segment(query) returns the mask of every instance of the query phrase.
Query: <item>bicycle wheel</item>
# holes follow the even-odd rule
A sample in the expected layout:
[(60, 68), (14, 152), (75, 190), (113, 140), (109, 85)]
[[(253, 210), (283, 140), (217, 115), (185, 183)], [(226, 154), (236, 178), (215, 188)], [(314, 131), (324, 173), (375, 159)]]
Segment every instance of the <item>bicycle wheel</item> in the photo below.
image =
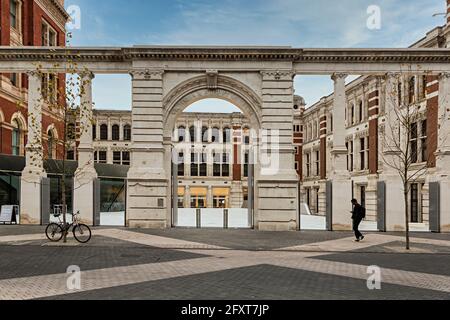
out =
[(87, 225), (83, 224), (78, 224), (80, 225), (76, 225), (73, 229), (73, 234), (76, 240), (81, 243), (88, 243), (91, 238), (91, 231), (89, 227)]
[(48, 239), (52, 242), (58, 242), (62, 239), (63, 235), (63, 229), (60, 225), (55, 223), (50, 223), (46, 228), (45, 232)]

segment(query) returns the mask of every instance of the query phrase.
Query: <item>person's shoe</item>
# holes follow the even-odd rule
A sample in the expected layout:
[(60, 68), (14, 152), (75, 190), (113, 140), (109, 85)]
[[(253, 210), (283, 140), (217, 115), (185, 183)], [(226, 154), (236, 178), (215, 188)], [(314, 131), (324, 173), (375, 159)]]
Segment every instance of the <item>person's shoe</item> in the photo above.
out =
[(359, 240), (360, 241), (362, 241), (366, 238), (363, 236), (361, 236)]
[(360, 239), (354, 239), (356, 240), (352, 240), (355, 242), (360, 242)]

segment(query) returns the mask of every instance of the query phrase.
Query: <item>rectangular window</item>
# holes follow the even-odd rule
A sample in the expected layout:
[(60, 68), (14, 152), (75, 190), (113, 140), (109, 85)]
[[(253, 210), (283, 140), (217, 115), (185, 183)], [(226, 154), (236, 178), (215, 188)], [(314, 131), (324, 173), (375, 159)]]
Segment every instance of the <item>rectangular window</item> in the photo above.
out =
[(18, 29), (18, 25), (17, 16), (18, 10), (17, 1), (15, 0), (10, 0), (10, 26), (13, 28)]
[(216, 177), (220, 177), (221, 175), (221, 171), (220, 154), (213, 154), (213, 162), (214, 160), (213, 167), (213, 176)]
[(184, 153), (180, 152), (182, 153), (178, 153), (178, 165), (177, 175), (181, 177), (182, 177), (186, 174), (185, 173), (184, 167), (185, 169)]
[(41, 36), (42, 46), (48, 46), (52, 47), (53, 46), (57, 46), (57, 33), (50, 25), (50, 24), (43, 20), (41, 26)]
[(107, 162), (107, 152), (105, 151), (99, 151), (98, 154), (98, 159), (99, 163), (103, 163), (106, 164)]
[(126, 151), (127, 152), (122, 152), (122, 165), (124, 165), (129, 166), (130, 164), (130, 152)]
[(311, 164), (310, 159), (310, 153), (309, 153), (307, 154), (306, 155), (306, 176), (309, 177), (310, 177), (310, 172), (311, 174), (310, 170), (311, 166), (310, 168)]
[(199, 175), (199, 157), (197, 153), (191, 153), (191, 166), (190, 164), (191, 170), (191, 176), (194, 177), (198, 177)]
[(410, 214), (411, 220), (410, 222), (415, 223), (419, 223), (419, 191), (418, 184), (415, 183), (411, 185), (411, 189), (410, 194), (411, 192), (411, 197), (410, 202), (411, 210)]
[(321, 152), (317, 151), (315, 153), (315, 170), (316, 176), (319, 176), (320, 174), (320, 153)]
[(222, 156), (222, 177), (229, 177), (230, 175), (229, 155), (230, 154), (224, 153), (223, 153)]
[(113, 154), (113, 164), (118, 165), (122, 164), (121, 163), (121, 152), (119, 151), (114, 151)]
[(348, 170), (351, 172), (353, 172), (354, 168), (354, 143), (355, 142), (352, 141), (348, 142), (349, 158), (349, 166)]
[(249, 155), (248, 150), (244, 155), (243, 173), (244, 178), (245, 177), (248, 177), (249, 171)]
[(200, 176), (202, 177), (206, 177), (207, 175), (207, 158), (206, 154), (201, 154), (200, 172)]
[(68, 150), (66, 155), (66, 159), (69, 160), (75, 160), (75, 154), (74, 150)]
[(12, 85), (16, 87), (18, 87), (18, 74), (14, 73), (11, 73), (10, 76), (10, 80)]
[(410, 159), (412, 163), (417, 163), (418, 161), (418, 128), (417, 123), (413, 123), (410, 128)]
[(227, 197), (225, 196), (214, 196), (213, 199), (213, 208), (227, 208)]
[(423, 120), (421, 123), (421, 135), (420, 139), (421, 143), (421, 158), (422, 162), (427, 162), (428, 160), (428, 149), (427, 130), (427, 120)]
[(361, 138), (360, 141), (360, 170), (365, 170), (366, 166), (366, 161), (365, 157), (366, 153), (365, 146), (365, 138)]

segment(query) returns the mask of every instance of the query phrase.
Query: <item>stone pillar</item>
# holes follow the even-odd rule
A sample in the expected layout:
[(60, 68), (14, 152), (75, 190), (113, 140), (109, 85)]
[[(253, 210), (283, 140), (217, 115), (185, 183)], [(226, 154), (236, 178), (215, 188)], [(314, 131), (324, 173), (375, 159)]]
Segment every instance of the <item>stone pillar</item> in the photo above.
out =
[[(347, 169), (347, 149), (345, 143), (346, 132), (345, 119), (345, 109), (347, 104), (346, 99), (345, 81), (347, 74), (334, 74), (332, 78), (334, 82), (334, 95), (333, 118), (333, 148), (331, 152), (332, 164), (330, 179), (332, 182), (332, 226), (333, 230), (352, 230), (350, 210), (352, 209), (351, 203), (352, 193), (352, 186), (349, 173)], [(351, 120), (351, 113), (349, 117)]]
[[(261, 72), (262, 76), (262, 130), (260, 136), (258, 165), (255, 165), (256, 181), (256, 227), (261, 230), (297, 230), (298, 222), (298, 181), (295, 169), (295, 162), (294, 148), (292, 143), (293, 131), (293, 104), (294, 100), (293, 89), (293, 75), (290, 71), (267, 71)], [(270, 158), (267, 153), (268, 148), (271, 152)], [(267, 145), (270, 140), (271, 146)]]
[(436, 177), (440, 184), (440, 197), (441, 201), (440, 206), (440, 218), (441, 232), (450, 232), (450, 169), (450, 73), (442, 73), (439, 78), (439, 100), (438, 123), (438, 148), (436, 154)]
[(391, 73), (386, 74), (385, 97), (385, 123), (383, 135), (386, 139), (383, 142), (383, 172), (380, 179), (386, 181), (386, 227), (387, 231), (404, 231), (406, 223), (405, 218), (405, 211), (403, 189), (403, 185), (400, 177), (398, 171), (386, 164), (398, 162), (398, 151), (393, 142), (397, 139), (393, 136), (399, 126), (398, 121), (398, 117), (394, 110), (399, 108), (398, 93), (398, 82), (401, 74)]
[(20, 216), (22, 224), (41, 224), (41, 181), (46, 175), (43, 165), (42, 127), (42, 107), (43, 101), (41, 93), (41, 75), (37, 72), (28, 72), (28, 79), (29, 83), (28, 88), (28, 133), (26, 149), (26, 166), (22, 172), (21, 181), (21, 201), (20, 206), (21, 214)]
[(370, 91), (368, 97), (368, 108), (369, 130), (369, 136), (368, 140), (369, 148), (369, 155), (368, 164), (369, 170), (368, 183), (366, 191), (366, 199), (367, 219), (370, 221), (377, 221), (377, 193), (378, 171), (378, 151), (379, 153), (378, 144), (379, 146), (378, 135), (379, 121), (380, 95), (379, 84), (381, 79), (377, 77), (377, 86)]
[(74, 180), (74, 212), (80, 211), (80, 216), (83, 222), (87, 224), (93, 224), (94, 189), (94, 181), (98, 176), (94, 166), (92, 128), (93, 110), (92, 99), (92, 81), (95, 76), (91, 73), (80, 74), (83, 88), (80, 103), (81, 103), (80, 122), (80, 143), (78, 149), (78, 167), (75, 173)]
[(213, 208), (213, 195), (212, 186), (210, 186), (212, 185), (208, 186), (207, 197), (207, 208)]
[(185, 192), (184, 207), (186, 208), (190, 208), (191, 195), (190, 191), (190, 187), (188, 184), (185, 188)]
[(168, 228), (167, 221), (169, 221), (171, 205), (167, 200), (170, 172), (165, 171), (165, 149), (163, 143), (163, 70), (134, 70), (130, 72), (132, 76), (132, 148), (131, 166), (128, 175), (127, 210), (128, 226), (133, 227), (156, 228)]

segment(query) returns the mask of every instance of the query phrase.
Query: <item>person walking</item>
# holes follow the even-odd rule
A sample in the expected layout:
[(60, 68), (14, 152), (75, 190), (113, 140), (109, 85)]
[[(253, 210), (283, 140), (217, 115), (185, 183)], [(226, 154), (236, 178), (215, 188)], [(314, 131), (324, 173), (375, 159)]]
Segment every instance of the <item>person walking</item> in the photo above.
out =
[(365, 218), (366, 214), (366, 209), (362, 206), (360, 205), (356, 199), (352, 199), (353, 211), (352, 210), (353, 229), (356, 238), (355, 242), (359, 242), (365, 239), (364, 235), (359, 231), (359, 226), (363, 219)]

